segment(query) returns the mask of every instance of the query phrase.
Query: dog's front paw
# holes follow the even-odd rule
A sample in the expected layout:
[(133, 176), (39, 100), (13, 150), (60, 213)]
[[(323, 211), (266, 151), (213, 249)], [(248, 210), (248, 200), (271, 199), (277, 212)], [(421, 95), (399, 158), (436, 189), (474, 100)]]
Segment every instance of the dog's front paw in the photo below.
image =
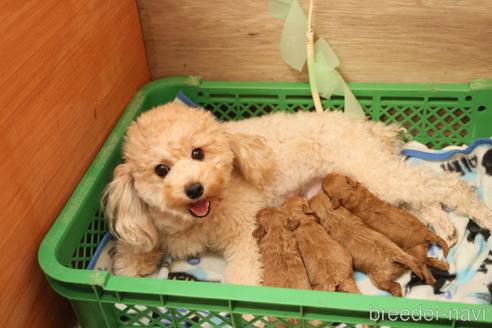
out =
[(154, 250), (150, 252), (144, 253), (135, 252), (133, 249), (121, 244), (117, 245), (116, 252), (113, 258), (113, 263), (112, 270), (113, 274), (134, 277), (142, 277), (147, 276), (155, 272), (158, 268), (158, 266), (164, 254), (163, 250)]
[(139, 272), (138, 267), (134, 264), (136, 263), (129, 263), (129, 261), (122, 257), (116, 257), (113, 261), (112, 273), (115, 275), (120, 275), (124, 276), (135, 277), (142, 276), (142, 272)]
[(412, 213), (419, 218), (423, 223), (431, 227), (434, 232), (440, 237), (444, 239), (447, 243), (449, 247), (451, 247), (456, 244), (457, 240), (456, 228), (450, 220), (447, 213), (442, 209), (440, 205), (434, 205), (417, 210)]
[(261, 285), (261, 273), (259, 267), (253, 267), (247, 268), (243, 267), (239, 268), (233, 264), (229, 263), (226, 269), (224, 280), (225, 283), (236, 284), (257, 286)]
[[(227, 261), (227, 266), (225, 271), (224, 280), (226, 283), (247, 285), (260, 285), (261, 283), (263, 271), (257, 243), (253, 236), (253, 225), (245, 228), (242, 234), (236, 239), (231, 240), (224, 252), (224, 256)], [(254, 222), (254, 220), (250, 218), (249, 222)]]
[(234, 284), (244, 285), (259, 286), (261, 285), (261, 280), (259, 277), (247, 275), (246, 274), (228, 273), (226, 270), (226, 274), (224, 280), (225, 283)]

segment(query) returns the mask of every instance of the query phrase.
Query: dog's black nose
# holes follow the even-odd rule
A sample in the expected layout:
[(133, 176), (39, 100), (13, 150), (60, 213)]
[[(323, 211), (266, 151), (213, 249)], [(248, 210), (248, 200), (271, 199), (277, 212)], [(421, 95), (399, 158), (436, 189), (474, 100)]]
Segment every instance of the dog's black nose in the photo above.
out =
[(185, 191), (187, 196), (192, 199), (196, 199), (200, 197), (203, 193), (204, 189), (201, 183), (194, 183), (186, 187)]

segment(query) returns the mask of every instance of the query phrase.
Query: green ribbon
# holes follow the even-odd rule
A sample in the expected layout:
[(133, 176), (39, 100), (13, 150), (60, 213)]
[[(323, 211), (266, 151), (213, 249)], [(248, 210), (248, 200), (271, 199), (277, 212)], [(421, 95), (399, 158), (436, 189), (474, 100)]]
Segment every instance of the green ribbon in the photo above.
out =
[[(298, 0), (269, 0), (269, 15), (276, 18), (285, 20), (280, 42), (280, 52), (283, 60), (290, 66), (301, 72), (306, 61), (306, 45), (307, 17), (303, 9)], [(314, 71), (309, 74), (315, 74), (319, 94), (324, 98), (328, 99), (333, 95), (343, 95), (345, 99), (344, 106), (344, 110), (346, 114), (354, 117), (364, 118), (365, 114), (361, 106), (346, 83), (336, 69), (339, 65), (339, 60), (330, 45), (323, 38), (319, 38), (315, 44), (314, 49)]]
[[(298, 0), (291, 0), (291, 4), (286, 16), (280, 42), (280, 52), (283, 59), (288, 65), (301, 72), (306, 61), (306, 55), (305, 44), (307, 29), (307, 18), (303, 9)], [(285, 12), (282, 6), (282, 16)]]

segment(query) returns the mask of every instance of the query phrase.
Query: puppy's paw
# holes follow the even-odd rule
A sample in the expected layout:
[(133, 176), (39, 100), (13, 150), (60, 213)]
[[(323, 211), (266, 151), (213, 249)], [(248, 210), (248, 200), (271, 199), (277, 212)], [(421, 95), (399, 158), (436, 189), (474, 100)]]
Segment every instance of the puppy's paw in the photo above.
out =
[(311, 286), (313, 290), (328, 291), (335, 291), (337, 290), (337, 286), (339, 286), (340, 282), (330, 277), (325, 279), (320, 283), (312, 283)]
[(402, 291), (401, 285), (399, 283), (396, 283), (392, 284), (389, 290), (390, 294), (396, 297), (401, 297), (403, 296)]
[(426, 263), (429, 267), (433, 267), (443, 271), (448, 271), (449, 269), (449, 264), (445, 261), (437, 259), (438, 258), (427, 257), (426, 259)]
[(422, 264), (421, 267), (423, 274), (425, 283), (429, 285), (434, 285), (436, 282), (436, 280), (427, 266), (428, 265)]

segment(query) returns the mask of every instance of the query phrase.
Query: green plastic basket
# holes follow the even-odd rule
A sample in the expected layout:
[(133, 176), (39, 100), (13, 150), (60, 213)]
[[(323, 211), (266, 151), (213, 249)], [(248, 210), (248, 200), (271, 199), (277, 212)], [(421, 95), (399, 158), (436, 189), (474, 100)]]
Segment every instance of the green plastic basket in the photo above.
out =
[[(90, 167), (42, 243), (39, 252), (39, 263), (53, 289), (71, 301), (74, 311), (83, 327), (133, 327), (137, 326), (164, 327), (320, 327), (333, 327), (341, 322), (352, 328), (358, 323), (365, 323), (373, 327), (385, 326), (401, 327), (492, 327), (492, 306), (487, 306), (351, 294), (195, 282), (123, 277), (85, 269), (106, 230), (104, 219), (99, 207), (101, 192), (112, 177), (113, 169), (121, 160), (120, 150), (126, 127), (143, 111), (172, 100), (180, 90), (195, 102), (210, 110), (221, 120), (235, 120), (277, 111), (313, 110), (313, 106), (308, 85), (304, 83), (226, 82), (205, 81), (195, 77), (178, 77), (155, 81), (145, 86), (135, 95)], [(453, 144), (468, 143), (478, 137), (492, 136), (492, 80), (480, 80), (465, 84), (377, 84), (355, 83), (350, 86), (363, 106), (368, 117), (386, 122), (396, 122), (403, 126), (413, 138), (435, 148)], [(379, 320), (375, 322), (369, 320), (369, 309), (407, 311), (431, 309), (436, 317), (432, 322)], [(471, 311), (489, 310), (476, 321), (460, 321), (460, 313)], [(343, 109), (343, 96), (323, 101), (324, 108)]]

